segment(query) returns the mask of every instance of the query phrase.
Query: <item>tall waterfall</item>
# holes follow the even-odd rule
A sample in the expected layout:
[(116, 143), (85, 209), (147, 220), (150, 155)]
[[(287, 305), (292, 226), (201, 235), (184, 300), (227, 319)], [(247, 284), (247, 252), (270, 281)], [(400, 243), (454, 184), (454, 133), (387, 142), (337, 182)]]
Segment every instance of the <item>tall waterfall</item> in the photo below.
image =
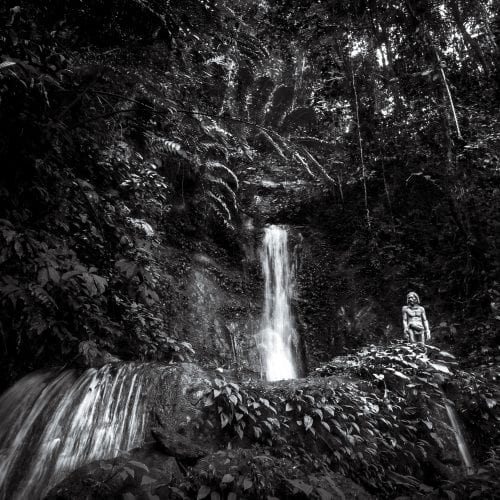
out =
[(139, 445), (144, 441), (145, 417), (145, 398), (142, 390), (147, 387), (145, 365), (124, 365), (117, 367), (107, 365), (98, 370), (90, 368), (79, 377), (75, 371), (67, 371), (60, 373), (54, 371), (36, 372), (25, 377), (0, 398), (0, 499), (18, 500), (42, 498), (48, 491), (67, 475), (80, 466), (93, 460), (111, 458), (123, 451)]
[(262, 339), (264, 368), (266, 377), (269, 381), (296, 378), (297, 374), (292, 352), (292, 342), (295, 336), (294, 324), (290, 304), (290, 300), (293, 287), (292, 276), (289, 258), (287, 233), (285, 229), (273, 225), (266, 228), (261, 255), (262, 264), (265, 280), (265, 302), (261, 333)]

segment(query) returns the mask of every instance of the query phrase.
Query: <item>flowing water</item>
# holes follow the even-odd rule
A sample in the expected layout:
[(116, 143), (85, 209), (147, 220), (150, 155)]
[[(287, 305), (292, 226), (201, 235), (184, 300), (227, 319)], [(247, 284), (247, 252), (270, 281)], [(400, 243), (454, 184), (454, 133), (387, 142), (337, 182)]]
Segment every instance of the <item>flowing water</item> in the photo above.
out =
[(280, 227), (272, 225), (265, 229), (261, 258), (265, 281), (265, 301), (261, 332), (262, 338), (264, 368), (266, 379), (271, 381), (296, 378), (297, 372), (292, 351), (292, 347), (295, 337), (295, 332), (293, 318), (290, 303), (293, 287), (292, 275), (288, 250), (288, 239), (286, 230)]
[(90, 369), (79, 375), (74, 371), (59, 372), (54, 371), (36, 372), (25, 377), (5, 393), (0, 399), (0, 499), (20, 500), (41, 498), (55, 485), (76, 468), (93, 460), (111, 458), (123, 451), (140, 445), (144, 439), (146, 398), (143, 392), (147, 386), (145, 365), (128, 364), (117, 367), (107, 365), (98, 370)]
[(443, 393), (443, 399), (450, 423), (454, 433), (458, 448), (466, 474), (473, 474), (473, 463), (468, 446), (463, 436), (459, 422), (458, 417), (456, 413), (454, 405), (449, 401)]

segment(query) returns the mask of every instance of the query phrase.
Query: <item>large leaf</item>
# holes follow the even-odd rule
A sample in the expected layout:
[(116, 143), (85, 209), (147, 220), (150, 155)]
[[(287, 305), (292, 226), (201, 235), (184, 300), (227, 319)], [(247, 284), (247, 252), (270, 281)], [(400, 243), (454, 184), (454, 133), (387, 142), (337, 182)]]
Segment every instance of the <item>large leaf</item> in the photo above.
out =
[(5, 61), (1, 63), (0, 64), (0, 71), (6, 69), (15, 65), (16, 65), (16, 62), (12, 61)]
[(429, 362), (429, 365), (436, 370), (443, 373), (450, 374), (451, 374), (451, 372), (447, 366), (441, 363), (435, 363)]
[(210, 487), (206, 485), (202, 485), (199, 489), (197, 495), (197, 500), (202, 500), (210, 495), (211, 489)]
[(306, 414), (303, 418), (304, 427), (306, 431), (310, 429), (312, 429), (311, 428), (313, 424), (313, 418), (310, 416)]
[(290, 484), (296, 489), (302, 492), (307, 496), (310, 496), (313, 490), (313, 486), (310, 485), (306, 483), (301, 480), (295, 479), (290, 479), (286, 478), (286, 481)]

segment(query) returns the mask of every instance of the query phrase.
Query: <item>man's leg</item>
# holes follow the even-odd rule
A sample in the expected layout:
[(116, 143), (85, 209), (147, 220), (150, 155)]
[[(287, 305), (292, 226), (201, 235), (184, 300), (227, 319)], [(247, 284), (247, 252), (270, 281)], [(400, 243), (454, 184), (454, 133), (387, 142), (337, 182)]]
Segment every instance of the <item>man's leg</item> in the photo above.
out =
[(411, 343), (415, 343), (415, 336), (414, 332), (412, 328), (409, 328), (409, 335), (410, 341)]

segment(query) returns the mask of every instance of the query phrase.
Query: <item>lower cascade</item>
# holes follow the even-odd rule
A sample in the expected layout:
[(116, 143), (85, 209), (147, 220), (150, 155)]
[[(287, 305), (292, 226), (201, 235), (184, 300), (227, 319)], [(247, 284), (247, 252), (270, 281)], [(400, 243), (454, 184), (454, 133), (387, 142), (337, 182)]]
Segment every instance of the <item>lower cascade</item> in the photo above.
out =
[(117, 367), (107, 365), (98, 370), (90, 369), (79, 375), (74, 371), (54, 371), (36, 372), (25, 377), (4, 394), (0, 399), (0, 499), (19, 500), (41, 498), (55, 485), (76, 468), (93, 460), (111, 458), (144, 442), (146, 396), (143, 391), (147, 386), (145, 365), (130, 365)]
[(261, 335), (261, 341), (263, 348), (263, 362), (266, 379), (270, 381), (297, 378), (297, 372), (292, 351), (292, 345), (295, 335), (294, 325), (290, 302), (293, 289), (292, 275), (288, 250), (288, 238), (286, 230), (278, 226), (272, 225), (265, 229), (261, 258), (265, 281), (265, 301)]
[(466, 474), (470, 475), (473, 471), (473, 463), (469, 449), (465, 440), (462, 433), (458, 417), (455, 410), (454, 406), (446, 397), (443, 392), (443, 399), (446, 410), (457, 444), (460, 455)]

